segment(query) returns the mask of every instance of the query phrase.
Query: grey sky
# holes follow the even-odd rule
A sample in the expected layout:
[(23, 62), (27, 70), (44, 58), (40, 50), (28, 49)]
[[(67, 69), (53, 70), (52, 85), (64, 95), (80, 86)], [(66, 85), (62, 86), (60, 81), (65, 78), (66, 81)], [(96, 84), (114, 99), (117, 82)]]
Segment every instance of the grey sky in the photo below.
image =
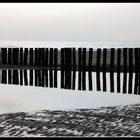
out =
[(40, 40), (47, 41), (140, 41), (140, 29), (139, 27), (140, 23), (140, 3), (80, 3), (66, 3), (60, 4), (62, 3), (37, 3), (31, 4), (33, 3), (27, 4), (22, 3), (20, 4), (4, 4), (0, 3), (0, 40), (33, 40), (38, 41), (36, 40), (42, 41)]

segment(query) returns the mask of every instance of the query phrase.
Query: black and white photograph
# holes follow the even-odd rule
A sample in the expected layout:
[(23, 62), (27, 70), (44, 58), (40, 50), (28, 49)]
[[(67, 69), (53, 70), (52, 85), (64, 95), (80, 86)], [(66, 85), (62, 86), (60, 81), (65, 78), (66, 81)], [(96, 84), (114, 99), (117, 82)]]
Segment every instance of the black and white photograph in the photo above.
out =
[(140, 137), (140, 3), (0, 3), (0, 137), (76, 137)]

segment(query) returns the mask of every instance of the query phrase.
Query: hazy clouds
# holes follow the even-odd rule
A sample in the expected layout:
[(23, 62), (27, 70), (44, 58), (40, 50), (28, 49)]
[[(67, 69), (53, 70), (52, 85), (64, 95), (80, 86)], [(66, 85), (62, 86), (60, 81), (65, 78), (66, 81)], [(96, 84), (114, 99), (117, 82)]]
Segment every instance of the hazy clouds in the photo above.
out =
[(71, 3), (51, 3), (53, 4), (48, 3), (38, 4), (40, 3), (28, 4), (4, 4), (0, 3), (0, 40), (34, 40), (57, 41), (140, 41), (140, 27), (139, 29), (140, 21), (140, 3), (101, 3), (103, 4), (97, 3), (79, 3), (75, 4)]

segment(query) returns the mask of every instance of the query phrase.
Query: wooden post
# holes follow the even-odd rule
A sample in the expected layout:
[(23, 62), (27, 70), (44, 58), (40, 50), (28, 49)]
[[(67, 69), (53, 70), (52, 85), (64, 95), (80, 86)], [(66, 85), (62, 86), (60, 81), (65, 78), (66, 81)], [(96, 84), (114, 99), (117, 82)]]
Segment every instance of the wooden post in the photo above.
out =
[[(38, 66), (38, 58), (39, 60), (38, 53), (38, 48), (35, 48), (35, 66)], [(35, 72), (35, 86), (38, 86), (38, 70), (33, 71)]]
[[(13, 48), (13, 65), (18, 65), (19, 55), (19, 49), (17, 48)], [(18, 70), (13, 70), (13, 84), (19, 84), (19, 81)]]
[(101, 53), (101, 49), (97, 49), (97, 53), (96, 66), (96, 81), (97, 87), (97, 91), (101, 91), (100, 80), (100, 65)]
[(78, 90), (81, 90), (81, 52), (82, 54), (81, 48), (78, 48)]
[[(41, 52), (42, 56), (41, 54), (42, 61), (41, 66), (44, 67), (45, 65), (45, 49), (43, 48), (41, 48)], [(42, 76), (41, 74), (42, 80), (42, 87), (46, 86), (45, 85), (45, 70), (43, 69), (41, 70)]]
[(71, 65), (72, 67), (71, 62), (71, 48), (65, 48), (65, 88), (67, 89), (71, 89)]
[[(38, 69), (38, 74), (39, 86), (38, 84), (39, 87), (42, 86), (42, 78), (41, 69)], [(42, 51), (40, 47), (39, 49), (39, 62), (38, 66), (42, 66)]]
[(106, 91), (106, 65), (107, 53), (107, 49), (103, 49), (103, 91)]
[(132, 94), (132, 90), (133, 76), (133, 49), (131, 48), (129, 48), (129, 79), (128, 92), (130, 94)]
[[(24, 65), (27, 65), (28, 55), (28, 48), (25, 48), (24, 53)], [(27, 85), (28, 85), (28, 79), (27, 74), (27, 70), (24, 70), (24, 84)]]
[(110, 61), (110, 92), (114, 92), (114, 55), (115, 49), (113, 48), (111, 48), (111, 52)]
[(89, 59), (88, 66), (89, 70), (88, 68), (89, 81), (89, 89), (91, 92), (92, 88), (92, 61), (93, 57), (92, 59), (93, 53), (93, 49), (91, 47), (89, 50)]
[[(46, 48), (45, 53), (45, 66), (48, 68), (48, 48)], [(48, 69), (47, 69), (45, 70), (46, 80), (46, 87), (48, 87)]]
[(135, 82), (134, 87), (134, 94), (138, 94), (138, 70), (139, 66), (138, 65), (139, 61), (138, 52), (139, 51), (138, 48), (134, 48), (135, 56), (135, 80), (134, 84)]
[(124, 72), (123, 79), (123, 93), (126, 93), (127, 87), (127, 48), (123, 48), (123, 74)]
[(61, 48), (61, 88), (64, 88), (65, 87), (64, 83), (65, 77), (64, 78), (65, 74), (64, 67), (65, 63), (65, 59), (64, 61), (65, 55), (64, 56), (65, 51), (64, 53), (64, 48)]
[[(23, 48), (20, 48), (20, 65), (23, 65)], [(23, 85), (23, 70), (20, 70), (20, 85)]]
[(121, 57), (121, 49), (119, 47), (117, 50), (117, 92), (120, 93), (120, 87), (121, 83), (120, 76), (120, 71)]
[(75, 90), (75, 86), (76, 74), (76, 56), (75, 49), (74, 47), (72, 52), (73, 60), (73, 78), (72, 85), (72, 89)]
[(58, 49), (56, 47), (54, 50), (54, 88), (57, 88), (57, 67), (58, 53)]
[[(30, 48), (29, 59), (30, 57), (30, 66), (33, 66), (33, 48)], [(33, 86), (33, 70), (29, 70), (30, 82), (30, 86)]]
[(86, 90), (86, 48), (83, 48), (82, 57), (82, 61), (83, 59), (82, 64), (82, 90)]
[(49, 61), (50, 71), (49, 76), (50, 74), (50, 88), (54, 87), (53, 86), (53, 69), (52, 71), (53, 63), (53, 48), (50, 48), (50, 60)]
[(138, 48), (138, 95), (140, 95), (140, 48)]
[[(8, 64), (11, 65), (12, 65), (12, 60), (11, 62), (12, 58), (12, 54), (11, 50), (12, 52), (11, 48), (8, 48)], [(8, 70), (8, 84), (9, 84), (13, 83), (11, 81), (12, 74), (12, 70)]]
[[(2, 64), (7, 64), (7, 48), (1, 48), (2, 52)], [(2, 83), (6, 84), (7, 82), (7, 70), (2, 70)]]

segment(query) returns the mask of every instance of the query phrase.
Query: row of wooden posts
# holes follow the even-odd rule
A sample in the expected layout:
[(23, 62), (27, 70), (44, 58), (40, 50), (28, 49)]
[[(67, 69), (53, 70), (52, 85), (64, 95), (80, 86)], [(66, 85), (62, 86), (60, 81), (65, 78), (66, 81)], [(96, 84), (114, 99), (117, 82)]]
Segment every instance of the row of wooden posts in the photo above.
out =
[[(23, 82), (25, 85), (34, 86), (32, 85), (38, 86), (54, 88), (58, 88), (58, 82), (62, 83), (61, 84), (61, 88), (67, 89), (71, 89), (75, 90), (76, 80), (76, 71), (78, 71), (78, 90), (87, 90), (86, 81), (86, 71), (88, 74), (89, 90), (93, 90), (93, 85), (94, 85), (92, 77), (92, 72), (96, 72), (96, 87), (97, 91), (101, 91), (101, 80), (100, 73), (104, 74), (102, 79), (103, 83), (103, 91), (107, 91), (107, 84), (106, 73), (109, 72), (110, 74), (110, 92), (114, 92), (114, 73), (117, 73), (117, 92), (119, 93), (122, 87), (123, 93), (130, 93), (131, 95), (133, 90), (135, 94), (140, 94), (140, 48), (107, 48), (99, 49), (101, 48), (96, 49), (90, 48), (89, 49), (85, 48), (60, 48), (62, 49), (54, 48), (0, 48), (0, 67), (2, 71), (1, 83), (10, 84), (16, 84), (23, 85)], [(121, 71), (123, 74), (123, 81), (121, 86), (120, 82), (121, 78), (120, 77)], [(60, 81), (58, 81), (58, 75), (57, 73), (59, 69), (61, 76)], [(133, 73), (135, 73), (135, 78), (133, 82), (133, 80)], [(29, 78), (27, 75), (27, 70), (29, 70)], [(134, 90), (131, 87), (134, 82)], [(33, 79), (33, 72), (35, 76), (35, 79)], [(130, 73), (128, 78), (127, 73)], [(127, 84), (127, 78), (129, 79)]]

